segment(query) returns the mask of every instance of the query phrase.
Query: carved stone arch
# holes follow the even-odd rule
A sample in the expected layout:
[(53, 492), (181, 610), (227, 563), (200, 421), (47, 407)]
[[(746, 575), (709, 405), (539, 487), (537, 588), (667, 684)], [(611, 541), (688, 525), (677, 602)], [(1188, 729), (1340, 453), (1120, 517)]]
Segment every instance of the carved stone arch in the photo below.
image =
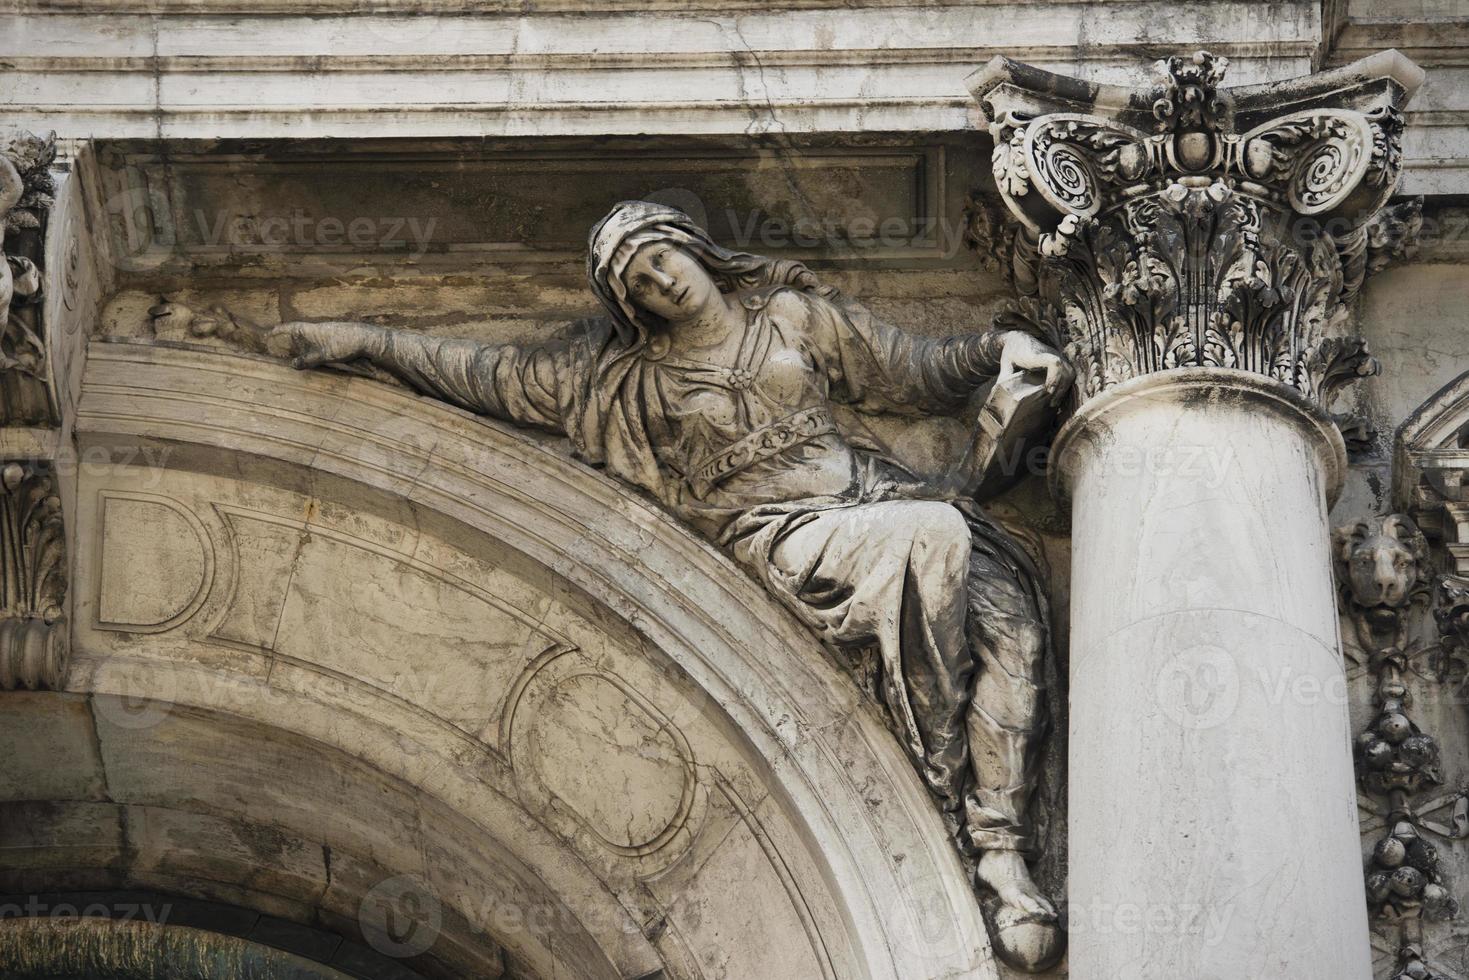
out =
[[(374, 888), (403, 875), (423, 876), (447, 923), (422, 958), (470, 976), (501, 959), (529, 976), (766, 976), (906, 979), (997, 976), (977, 902), (932, 803), (877, 710), (811, 635), (725, 557), (631, 490), (567, 458), (559, 448), (400, 390), (338, 375), (298, 373), (269, 360), (152, 344), (94, 343), (88, 359), (76, 431), (84, 461), (79, 475), (74, 656), (66, 695), (103, 758), (89, 805), (146, 808), (180, 820), (220, 853), (201, 847), (168, 884), (230, 889), (239, 905), (288, 905), (297, 914), (342, 925)], [(191, 597), (165, 629), (139, 636), (115, 624), (161, 619), (127, 607), (138, 580), (116, 570), (164, 577), (170, 594)], [(209, 552), (209, 582), (173, 582), (206, 563), (177, 557), (136, 508), (99, 507), (99, 500), (171, 500), (181, 556)], [(551, 933), (495, 918), (524, 894), (526, 905), (553, 910)], [(34, 882), (51, 858), (45, 841), (16, 853)], [(395, 802), (375, 827), (366, 786)], [(249, 859), (267, 839), (269, 873), (251, 875)], [(246, 750), (281, 753), (255, 769)], [(276, 855), (304, 855), (294, 876)], [(234, 790), (221, 773), (255, 774)], [(148, 752), (179, 753), (164, 767)], [(346, 794), (340, 807), (320, 787)]]
[(1446, 570), (1461, 576), (1469, 575), (1469, 468), (1469, 373), (1464, 373), (1440, 389), (1409, 416), (1396, 431), (1394, 453), (1394, 497), (1396, 509), (1409, 513), (1427, 535), (1444, 546), (1447, 557)]

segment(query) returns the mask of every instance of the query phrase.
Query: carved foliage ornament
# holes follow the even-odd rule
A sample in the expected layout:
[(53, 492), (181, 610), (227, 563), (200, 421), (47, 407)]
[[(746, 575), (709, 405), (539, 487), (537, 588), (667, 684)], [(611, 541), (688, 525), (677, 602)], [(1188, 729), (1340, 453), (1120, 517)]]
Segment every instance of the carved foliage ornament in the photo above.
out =
[(1450, 979), (1437, 972), (1428, 964), (1420, 947), (1408, 944), (1399, 951), (1395, 974), (1392, 980), (1448, 980)]
[(1341, 384), (1377, 370), (1362, 341), (1345, 337), (1349, 304), (1371, 264), (1389, 249), (1381, 227), (1374, 248), (1370, 223), (1392, 194), (1401, 165), (1403, 84), (1354, 76), (1355, 86), (1312, 80), (1285, 84), (1274, 108), (1260, 94), (1239, 105), (1218, 87), (1228, 63), (1203, 51), (1191, 58), (1162, 61), (1167, 85), (1154, 94), (1112, 93), (998, 59), (972, 83), (992, 122), (994, 175), (1004, 202), (1024, 227), (1012, 260), (1018, 302), (1006, 325), (1031, 329), (1070, 353), (1077, 367), (1078, 394), (1083, 400), (1132, 377), (1180, 366), (1226, 367), (1266, 374), (1327, 406)]
[(67, 568), (61, 506), (52, 472), (41, 464), (0, 462), (0, 690), (52, 688), (60, 687), (67, 654), (67, 631), (64, 614)]

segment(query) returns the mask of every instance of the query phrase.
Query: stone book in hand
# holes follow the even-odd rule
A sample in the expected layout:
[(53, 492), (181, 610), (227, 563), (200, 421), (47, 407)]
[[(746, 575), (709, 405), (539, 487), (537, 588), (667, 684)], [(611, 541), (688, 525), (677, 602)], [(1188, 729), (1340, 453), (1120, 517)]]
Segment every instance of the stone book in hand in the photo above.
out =
[(978, 414), (977, 423), (968, 451), (950, 471), (949, 480), (958, 495), (984, 499), (992, 497), (1015, 483), (1024, 475), (1028, 448), (1053, 418), (1053, 412), (1044, 385), (1030, 380), (1026, 371), (998, 379), (993, 385)]

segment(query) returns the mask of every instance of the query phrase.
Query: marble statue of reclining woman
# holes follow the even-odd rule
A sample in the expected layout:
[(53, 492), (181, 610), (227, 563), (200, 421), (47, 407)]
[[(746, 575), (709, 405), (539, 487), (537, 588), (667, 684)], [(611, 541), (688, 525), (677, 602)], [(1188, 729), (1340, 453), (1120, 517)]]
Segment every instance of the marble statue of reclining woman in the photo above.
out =
[(1045, 390), (1058, 397), (1072, 379), (1063, 357), (1024, 333), (994, 332), (935, 340), (903, 333), (827, 286), (799, 263), (728, 251), (716, 244), (681, 211), (645, 202), (624, 202), (598, 224), (590, 235), (589, 277), (607, 316), (583, 322), (574, 338), (515, 346), (436, 338), (359, 323), (286, 323), (275, 329), (271, 347), (290, 351), (298, 368), (366, 360), (423, 392), (486, 416), (566, 434), (578, 456), (649, 492), (686, 523), (730, 553), (833, 648), (876, 648), (880, 691), (895, 728), (982, 885), (993, 891), (992, 926), (1000, 955), (1020, 969), (1042, 969), (1058, 958), (1062, 943), (1054, 905), (1034, 882), (1026, 862), (1034, 846), (1029, 808), (1045, 722), (1044, 669), (1049, 644), (1045, 596), (1028, 556), (970, 500), (923, 481), (844, 436), (831, 405), (914, 414), (955, 413), (980, 384), (1018, 369), (1046, 372)]

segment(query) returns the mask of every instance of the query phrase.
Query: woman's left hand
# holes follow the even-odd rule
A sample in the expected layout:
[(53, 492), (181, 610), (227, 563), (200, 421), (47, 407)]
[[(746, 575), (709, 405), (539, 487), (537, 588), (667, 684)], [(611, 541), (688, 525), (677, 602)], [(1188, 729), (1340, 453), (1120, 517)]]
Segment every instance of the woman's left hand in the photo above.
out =
[(1008, 331), (1003, 340), (999, 378), (1004, 379), (1020, 371), (1045, 371), (1044, 387), (1053, 405), (1057, 404), (1065, 397), (1074, 378), (1074, 370), (1061, 354), (1028, 334), (1018, 331)]

